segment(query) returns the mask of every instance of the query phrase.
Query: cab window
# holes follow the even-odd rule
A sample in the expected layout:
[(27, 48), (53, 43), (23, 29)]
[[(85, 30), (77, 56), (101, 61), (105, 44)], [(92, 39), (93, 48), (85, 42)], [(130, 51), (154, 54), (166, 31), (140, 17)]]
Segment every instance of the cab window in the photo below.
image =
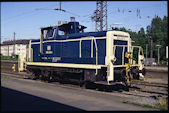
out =
[(44, 30), (44, 37), (45, 39), (52, 38), (54, 34), (55, 29), (46, 29), (48, 30)]

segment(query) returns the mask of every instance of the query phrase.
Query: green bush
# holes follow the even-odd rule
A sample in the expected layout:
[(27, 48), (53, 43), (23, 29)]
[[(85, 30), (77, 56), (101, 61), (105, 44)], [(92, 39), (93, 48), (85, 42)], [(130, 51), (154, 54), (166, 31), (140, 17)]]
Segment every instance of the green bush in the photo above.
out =
[(166, 64), (166, 61), (162, 60), (161, 63), (162, 64)]
[(18, 60), (18, 55), (16, 55), (16, 58), (15, 59), (11, 57), (13, 56), (6, 56), (0, 55), (1, 56), (1, 60)]

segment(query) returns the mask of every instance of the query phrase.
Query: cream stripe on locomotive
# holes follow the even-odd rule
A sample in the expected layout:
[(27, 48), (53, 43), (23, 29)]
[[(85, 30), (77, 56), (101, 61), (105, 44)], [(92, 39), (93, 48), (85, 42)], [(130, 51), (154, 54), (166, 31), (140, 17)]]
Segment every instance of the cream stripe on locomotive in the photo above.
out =
[(38, 62), (26, 62), (27, 65), (42, 66), (49, 66), (60, 67), (75, 68), (91, 69), (101, 69), (101, 67), (106, 67), (103, 65), (99, 65), (85, 64), (77, 64), (63, 63), (48, 63), (44, 62), (46, 63)]
[[(96, 37), (98, 38), (90, 37), (82, 37), (84, 38), (75, 39), (61, 40), (53, 40), (43, 41), (43, 43), (50, 42), (63, 42), (76, 41), (88, 40), (99, 39), (106, 39), (106, 37)], [(40, 44), (40, 42), (33, 42), (30, 44)]]

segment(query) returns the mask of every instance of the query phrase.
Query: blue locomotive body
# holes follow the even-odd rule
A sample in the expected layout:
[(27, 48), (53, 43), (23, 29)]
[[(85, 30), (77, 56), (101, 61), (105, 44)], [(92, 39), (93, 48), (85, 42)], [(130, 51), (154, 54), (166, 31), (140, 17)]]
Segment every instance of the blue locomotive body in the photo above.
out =
[[(123, 70), (129, 65), (134, 69), (141, 70), (145, 67), (142, 62), (144, 59), (143, 51), (141, 54), (142, 48), (138, 46), (132, 47), (131, 43), (132, 41), (129, 34), (121, 31), (113, 31), (91, 32), (84, 32), (85, 26), (79, 25), (80, 22), (72, 21), (58, 26), (53, 26), (41, 28), (41, 35), (40, 39), (31, 40), (29, 44), (29, 53), (26, 64), (28, 70), (32, 72), (37, 76), (50, 77), (48, 78), (57, 76), (58, 72), (61, 71), (68, 72), (72, 69), (77, 69), (72, 71), (77, 72), (82, 72), (82, 78), (85, 82), (86, 80), (95, 81), (108, 81), (106, 82), (114, 81), (119, 74), (124, 74), (119, 76), (125, 77)], [(125, 55), (127, 53), (133, 53), (133, 48), (138, 48), (138, 59), (137, 64), (133, 63), (136, 62), (132, 59), (129, 60)], [(78, 69), (83, 70), (81, 71), (77, 71)], [(63, 77), (62, 74), (58, 75)], [(132, 57), (133, 59), (133, 54)], [(65, 69), (70, 69), (68, 70)]]
[[(56, 37), (46, 40), (48, 39), (44, 39), (43, 48), (43, 54), (40, 54), (40, 44), (32, 44), (33, 53), (33, 62), (45, 62), (60, 63), (64, 63), (83, 64), (96, 64), (96, 48), (94, 43), (95, 42), (90, 39), (85, 39), (83, 40), (80, 38), (85, 36), (88, 37), (94, 36), (92, 37), (104, 37), (106, 36), (106, 32), (92, 32), (94, 33), (89, 32), (87, 33), (83, 33), (72, 36), (68, 37), (70, 36), (65, 37), (65, 36), (60, 37)], [(106, 49), (106, 39), (98, 39), (100, 38), (96, 39), (96, 40), (98, 51), (98, 65), (105, 65)], [(117, 59), (115, 63), (114, 64), (118, 65), (122, 64), (122, 59), (121, 61), (122, 53), (122, 48), (116, 48), (119, 50), (116, 50), (116, 57)], [(126, 41), (118, 40), (114, 40), (114, 45), (126, 45), (129, 43)], [(32, 43), (35, 42), (40, 42), (40, 40), (32, 40)], [(81, 48), (79, 48), (79, 44), (81, 40)], [(127, 48), (125, 48), (125, 52), (127, 52)], [(76, 39), (76, 41), (71, 40), (73, 39)], [(125, 57), (125, 62), (127, 62), (126, 58)], [(93, 48), (91, 48), (91, 45), (93, 45)], [(81, 57), (80, 54), (80, 50), (81, 52)], [(93, 52), (93, 56), (92, 54)]]
[[(33, 62), (45, 62), (60, 63), (64, 63), (83, 64), (96, 64), (96, 50), (95, 46), (94, 41), (92, 43), (92, 40), (81, 40), (81, 38), (82, 37), (76, 38), (75, 39), (77, 40), (73, 41), (73, 37), (70, 38), (72, 39), (67, 38), (67, 39), (63, 37), (63, 40), (58, 40), (57, 37), (52, 38), (54, 39), (46, 40), (42, 40), (44, 41), (43, 46), (43, 54), (40, 54), (40, 44), (32, 44), (33, 54)], [(105, 65), (106, 47), (106, 39), (97, 39), (96, 42), (97, 42), (98, 52), (98, 64), (103, 65)], [(40, 41), (41, 40), (32, 40), (32, 43)], [(105, 36), (105, 32), (102, 32), (100, 36)], [(81, 41), (81, 51), (79, 45), (80, 41)], [(91, 48), (91, 43), (93, 46), (93, 48)], [(93, 57), (92, 54), (92, 49), (93, 51)], [(81, 57), (80, 54), (80, 50), (81, 52)], [(84, 36), (82, 32), (81, 34)], [(91, 36), (93, 35), (88, 35)], [(44, 42), (47, 41), (49, 42)], [(67, 37), (69, 37), (68, 35)]]

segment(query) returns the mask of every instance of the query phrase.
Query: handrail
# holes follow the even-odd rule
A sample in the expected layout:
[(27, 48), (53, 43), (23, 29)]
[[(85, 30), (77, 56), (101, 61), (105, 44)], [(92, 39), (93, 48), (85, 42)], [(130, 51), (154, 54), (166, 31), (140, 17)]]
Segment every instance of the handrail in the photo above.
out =
[[(98, 61), (98, 49), (96, 39), (97, 38), (91, 37), (92, 40), (91, 41), (92, 45), (91, 43), (91, 48), (92, 52), (91, 57), (93, 57), (93, 49), (92, 51), (93, 45), (93, 40), (94, 40), (96, 51), (96, 71), (95, 75), (99, 74), (98, 73), (98, 67), (97, 69)], [(79, 43), (80, 49), (80, 58), (81, 56), (81, 39), (80, 41), (80, 45)]]
[(130, 64), (133, 64), (133, 48), (135, 48), (131, 46), (131, 50), (132, 54), (131, 55), (132, 63)]
[(82, 40), (80, 40), (79, 45), (79, 56), (81, 59), (81, 46)]
[[(113, 45), (113, 49), (114, 47), (113, 51), (115, 56), (116, 47), (122, 47), (123, 48), (122, 55), (122, 65), (124, 65), (124, 57), (123, 59), (124, 55), (124, 51), (125, 47), (128, 47), (128, 45)], [(141, 46), (131, 46), (131, 52), (133, 53), (133, 49), (136, 48), (137, 48), (139, 49), (138, 54), (138, 58), (140, 54), (141, 51), (143, 55), (144, 56)], [(132, 58), (133, 58), (133, 54), (132, 54)], [(133, 61), (132, 59), (132, 64), (133, 62)], [(138, 59), (139, 61), (139, 58)]]
[[(139, 63), (139, 58), (141, 51), (143, 56), (144, 56), (142, 47), (140, 46), (132, 46), (132, 53), (134, 48), (138, 48), (139, 49), (138, 54), (138, 61)], [(132, 57), (133, 59), (133, 54)]]
[(124, 53), (125, 49), (124, 51), (125, 47), (123, 45), (122, 57), (122, 65), (124, 65), (124, 55), (125, 57)]
[(43, 54), (43, 42), (44, 36), (43, 35), (43, 31), (41, 30), (40, 43), (40, 54)]
[[(96, 39), (94, 39), (95, 46), (96, 50), (96, 66), (98, 65), (98, 49)], [(98, 69), (96, 68), (96, 72), (95, 75), (99, 74), (98, 73)]]
[(122, 47), (123, 48), (122, 55), (122, 65), (124, 65), (124, 53), (125, 49), (124, 51), (125, 47), (128, 47), (128, 45), (113, 45), (114, 50), (113, 51), (115, 56), (116, 47)]

